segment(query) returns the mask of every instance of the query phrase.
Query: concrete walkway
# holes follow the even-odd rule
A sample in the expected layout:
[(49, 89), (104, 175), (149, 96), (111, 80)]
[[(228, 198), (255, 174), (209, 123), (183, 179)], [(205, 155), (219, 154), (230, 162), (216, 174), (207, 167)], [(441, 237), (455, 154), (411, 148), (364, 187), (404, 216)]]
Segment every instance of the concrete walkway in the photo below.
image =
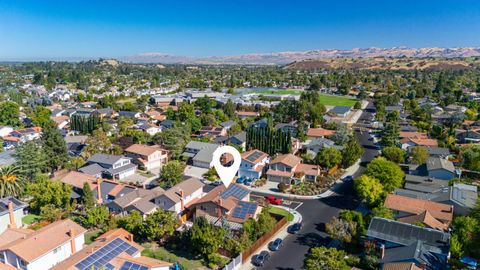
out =
[(245, 263), (238, 269), (245, 270), (251, 270), (257, 268), (251, 263), (252, 261), (252, 257), (258, 255), (261, 251), (265, 250), (269, 252), (273, 252), (268, 249), (268, 244), (272, 241), (277, 238), (285, 239), (288, 235), (291, 235), (287, 232), (287, 228), (292, 224), (303, 221), (302, 220), (302, 216), (300, 213), (293, 209), (288, 207), (280, 206), (274, 206), (277, 207), (282, 208), (290, 212), (294, 215), (294, 217), (293, 221), (288, 222), (287, 224), (268, 240), (264, 245), (257, 249), (258, 250), (246, 259)]

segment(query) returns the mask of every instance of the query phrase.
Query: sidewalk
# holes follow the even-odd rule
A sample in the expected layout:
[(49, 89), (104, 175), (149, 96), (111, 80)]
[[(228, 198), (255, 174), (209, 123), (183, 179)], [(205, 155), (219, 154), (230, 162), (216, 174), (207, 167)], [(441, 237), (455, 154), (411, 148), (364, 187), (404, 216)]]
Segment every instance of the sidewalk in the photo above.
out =
[(260, 187), (253, 187), (245, 186), (249, 189), (254, 192), (258, 192), (273, 195), (284, 198), (293, 199), (316, 199), (325, 198), (334, 195), (336, 190), (344, 183), (341, 179), (349, 175), (353, 175), (361, 169), (360, 162), (360, 158), (356, 163), (351, 166), (347, 168), (340, 178), (340, 179), (336, 180), (335, 184), (326, 191), (321, 194), (309, 196), (305, 195), (298, 195), (282, 193), (278, 190), (278, 183), (274, 182), (267, 182), (264, 186)]
[(258, 249), (252, 256), (248, 257), (244, 264), (240, 267), (240, 270), (251, 270), (256, 268), (251, 262), (253, 256), (257, 255), (259, 253), (264, 250), (266, 250), (270, 252), (268, 248), (268, 244), (272, 241), (277, 238), (285, 239), (289, 234), (286, 229), (292, 224), (302, 221), (302, 217), (300, 213), (293, 209), (287, 207), (281, 206), (274, 206), (277, 207), (282, 208), (287, 210), (293, 213), (294, 217), (293, 221), (289, 222), (266, 242), (264, 245), (259, 248)]

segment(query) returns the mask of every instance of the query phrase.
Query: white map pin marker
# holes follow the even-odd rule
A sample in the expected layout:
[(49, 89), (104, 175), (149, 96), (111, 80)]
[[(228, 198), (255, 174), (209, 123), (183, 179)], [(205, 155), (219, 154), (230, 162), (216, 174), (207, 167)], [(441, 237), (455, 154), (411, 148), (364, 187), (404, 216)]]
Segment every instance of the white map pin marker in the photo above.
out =
[[(241, 156), (238, 150), (231, 146), (222, 146), (217, 148), (213, 154), (213, 164), (220, 178), (224, 185), (228, 188), (234, 178), (236, 174), (239, 169), (241, 162)], [(231, 154), (233, 157), (233, 163), (230, 167), (226, 167), (222, 165), (220, 159), (223, 154)]]

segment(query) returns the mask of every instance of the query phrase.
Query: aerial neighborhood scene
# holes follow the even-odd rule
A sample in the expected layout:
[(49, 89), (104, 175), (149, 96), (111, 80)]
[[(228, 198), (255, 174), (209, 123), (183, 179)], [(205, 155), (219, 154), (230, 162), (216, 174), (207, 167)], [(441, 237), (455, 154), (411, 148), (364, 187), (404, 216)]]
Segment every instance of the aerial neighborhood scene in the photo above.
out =
[(139, 1), (6, 1), (0, 1), (0, 270), (49, 270), (260, 270), (479, 270), (480, 254), (480, 3), (469, 1), (349, 1), (335, 2), (313, 1)]

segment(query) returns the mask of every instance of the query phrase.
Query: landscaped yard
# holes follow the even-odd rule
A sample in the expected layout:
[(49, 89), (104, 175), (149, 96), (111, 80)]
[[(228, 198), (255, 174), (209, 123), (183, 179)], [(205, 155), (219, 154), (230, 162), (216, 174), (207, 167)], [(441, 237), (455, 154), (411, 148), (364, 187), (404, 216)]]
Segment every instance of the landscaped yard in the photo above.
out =
[(354, 106), (354, 105), (357, 101), (358, 100), (347, 97), (342, 96), (338, 96), (323, 94), (319, 94), (320, 98), (320, 103), (324, 105), (335, 106)]
[(100, 230), (92, 230), (94, 231), (89, 231), (85, 233), (85, 244), (91, 244), (97, 237), (101, 235), (102, 231)]
[(31, 225), (32, 224), (39, 221), (41, 218), (40, 216), (32, 214), (29, 214), (25, 216), (22, 219), (22, 223), (27, 225)]
[(288, 222), (289, 221), (292, 221), (294, 217), (293, 214), (286, 210), (282, 208), (276, 207), (271, 207), (269, 211), (271, 213), (287, 217)]
[(201, 259), (191, 258), (190, 254), (177, 251), (175, 253), (171, 252), (165, 248), (150, 244), (151, 243), (148, 243), (141, 245), (145, 248), (142, 252), (143, 257), (144, 256), (174, 263), (177, 262), (181, 265), (183, 269), (193, 269), (204, 270), (209, 269), (203, 265)]

